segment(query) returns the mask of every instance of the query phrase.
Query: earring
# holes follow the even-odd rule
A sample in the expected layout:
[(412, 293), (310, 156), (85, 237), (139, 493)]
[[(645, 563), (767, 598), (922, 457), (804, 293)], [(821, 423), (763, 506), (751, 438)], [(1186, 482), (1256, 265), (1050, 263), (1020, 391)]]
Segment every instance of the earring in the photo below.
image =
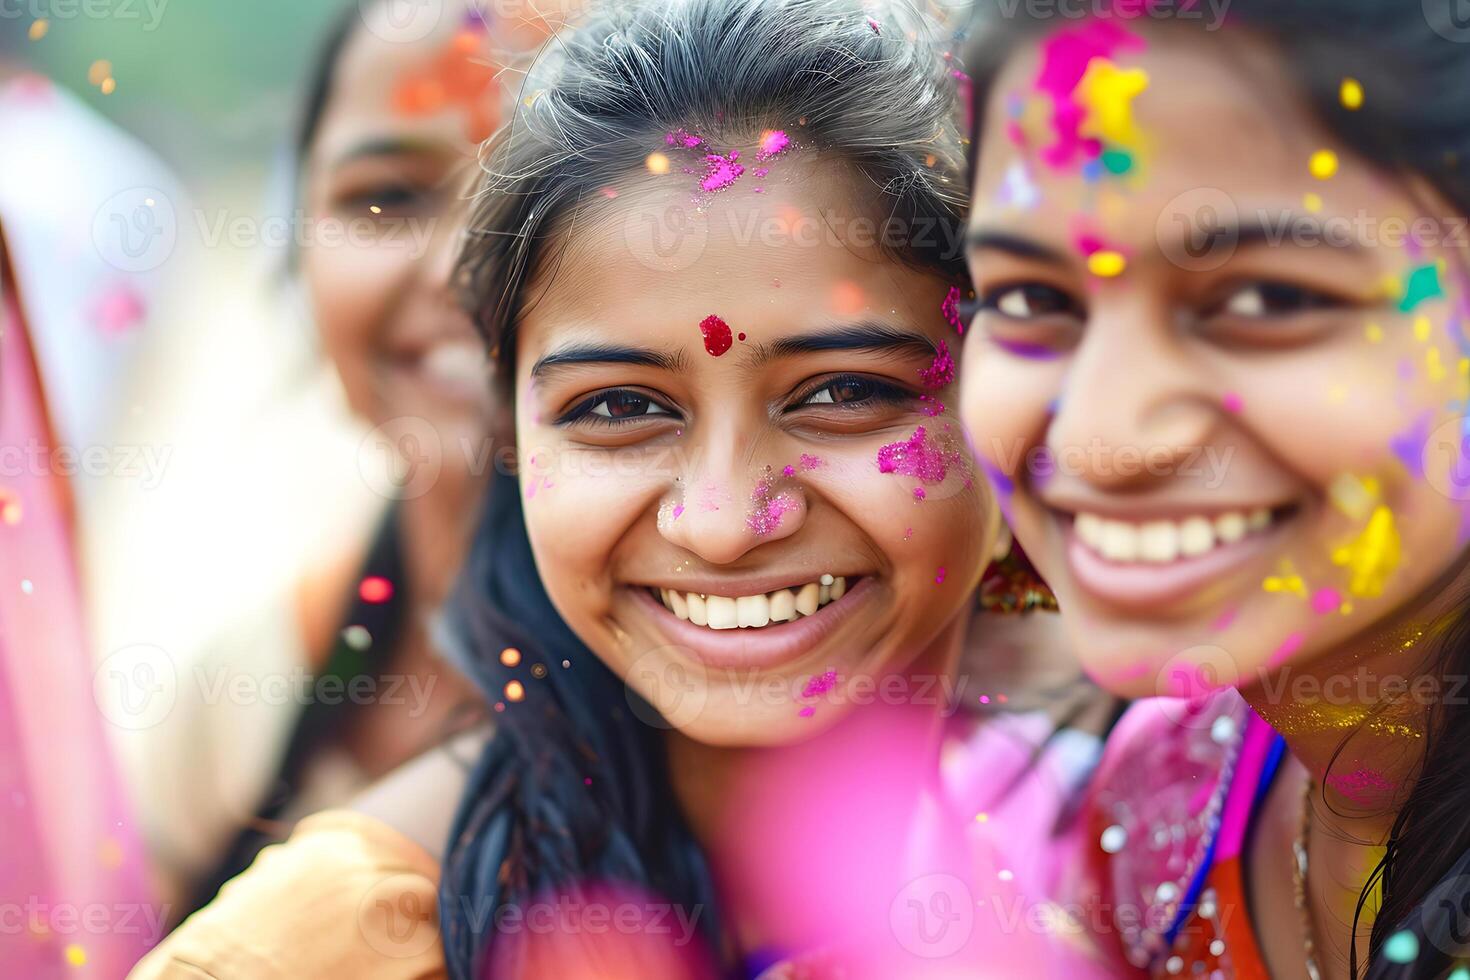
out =
[(1002, 524), (1002, 534), (994, 550), (992, 562), (983, 575), (979, 591), (980, 606), (984, 612), (999, 614), (1023, 614), (1038, 610), (1055, 612), (1059, 609), (1056, 597), (1026, 556), (1006, 525)]

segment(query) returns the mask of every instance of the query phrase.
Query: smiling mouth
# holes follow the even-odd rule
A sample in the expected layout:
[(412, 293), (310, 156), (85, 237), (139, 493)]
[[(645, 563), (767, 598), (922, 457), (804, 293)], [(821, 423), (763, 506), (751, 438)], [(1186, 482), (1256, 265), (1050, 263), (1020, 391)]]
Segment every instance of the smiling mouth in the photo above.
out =
[[(848, 577), (827, 574), (815, 581), (766, 593), (736, 597), (652, 587), (648, 590), (659, 603), (680, 619), (711, 630), (760, 629), (772, 625), (793, 622), (816, 614), (821, 608), (843, 597), (848, 590)], [(860, 579), (854, 578), (851, 583), (856, 584)]]

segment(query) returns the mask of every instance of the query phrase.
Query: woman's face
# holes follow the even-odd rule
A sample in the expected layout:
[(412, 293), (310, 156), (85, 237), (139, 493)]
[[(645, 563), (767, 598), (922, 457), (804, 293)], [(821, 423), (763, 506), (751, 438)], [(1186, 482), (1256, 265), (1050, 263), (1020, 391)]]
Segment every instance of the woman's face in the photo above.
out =
[(937, 351), (957, 339), (941, 312), (948, 284), (880, 254), (867, 213), (853, 210), (863, 186), (845, 170), (790, 151), (769, 168), (710, 194), (677, 161), (610, 187), (583, 214), (549, 284), (538, 284), (519, 328), (515, 364), (522, 492), (531, 541), (549, 594), (568, 623), (611, 668), (685, 734), (713, 744), (773, 744), (798, 738), (828, 725), (854, 702), (941, 703), (940, 665), (927, 680), (899, 676), (959, 614), (977, 578), (998, 520), (947, 404), (953, 376)]
[[(1111, 29), (1085, 24), (1019, 51), (1004, 70), (986, 109), (971, 226), (970, 258), (980, 309), (964, 352), (964, 415), (1018, 537), (1057, 593), (1076, 649), (1093, 677), (1123, 695), (1186, 694), (1225, 683), (1249, 688), (1269, 672), (1340, 647), (1450, 573), (1465, 551), (1470, 475), (1463, 442), (1470, 346), (1463, 331), (1463, 223), (1445, 203), (1369, 166), (1303, 108), (1278, 61), (1240, 32), (1198, 36), (1176, 29), (1108, 34)], [(1105, 137), (1102, 164), (1083, 165), (1070, 140)], [(1054, 96), (1085, 111), (1079, 128), (1052, 114)]]
[(409, 41), (377, 12), (392, 12), (390, 2), (367, 6), (364, 22), (356, 24), (335, 66), (326, 105), (305, 166), (304, 193), (309, 227), (319, 232), (301, 250), (301, 267), (326, 353), (337, 368), (353, 410), (376, 426), (406, 418), (431, 423), (449, 459), (448, 447), (482, 437), (490, 406), (486, 363), (481, 343), (447, 286), (458, 247), (477, 145), (496, 127), (505, 97), (499, 79), (504, 64), (532, 42), (492, 21), (488, 32), (467, 2), (446, 4), (429, 35)]

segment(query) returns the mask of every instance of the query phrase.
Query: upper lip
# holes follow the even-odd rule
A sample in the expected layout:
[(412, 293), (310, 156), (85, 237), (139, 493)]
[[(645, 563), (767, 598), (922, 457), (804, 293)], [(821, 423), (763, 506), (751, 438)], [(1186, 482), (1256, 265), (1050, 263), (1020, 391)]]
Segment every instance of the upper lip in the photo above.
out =
[(1275, 512), (1291, 505), (1289, 501), (1267, 501), (1224, 503), (1217, 500), (1205, 501), (1171, 501), (1131, 502), (1111, 500), (1084, 500), (1066, 499), (1042, 501), (1051, 509), (1071, 516), (1084, 513), (1107, 519), (1132, 523), (1146, 523), (1152, 521), (1185, 519), (1198, 516), (1213, 517), (1234, 512), (1249, 512), (1261, 509)]
[(823, 574), (846, 578), (850, 584), (855, 579), (869, 573), (842, 572), (833, 568), (813, 571), (743, 577), (738, 579), (696, 574), (680, 577), (676, 580), (628, 582), (631, 586), (673, 590), (704, 595), (716, 595), (729, 597), (752, 596), (790, 588), (798, 588), (812, 582), (818, 582)]

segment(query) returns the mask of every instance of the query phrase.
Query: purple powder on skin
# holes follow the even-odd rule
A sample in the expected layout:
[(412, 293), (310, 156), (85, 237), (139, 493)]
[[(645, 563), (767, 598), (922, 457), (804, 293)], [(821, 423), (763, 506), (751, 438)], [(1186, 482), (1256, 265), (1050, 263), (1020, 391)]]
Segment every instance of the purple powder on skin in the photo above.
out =
[(1431, 416), (1427, 414), (1417, 419), (1415, 423), (1405, 431), (1393, 437), (1390, 442), (1391, 449), (1412, 476), (1417, 479), (1424, 478), (1423, 458), (1425, 446), (1429, 437)]
[(1053, 360), (1061, 356), (1059, 352), (1043, 345), (1027, 342), (1019, 342), (997, 339), (991, 340), (995, 345), (1013, 355), (1032, 360)]
[(953, 383), (956, 371), (956, 365), (947, 344), (941, 340), (937, 342), (935, 355), (930, 365), (920, 370), (919, 375), (921, 382), (928, 388), (934, 390), (941, 389)]
[(677, 504), (672, 510), (672, 516), (675, 521), (681, 516), (684, 511), (684, 506), (681, 504)]
[(981, 465), (998, 494), (1004, 498), (1008, 498), (1014, 495), (1015, 487), (1013, 480), (987, 460), (981, 459)]
[(769, 478), (764, 478), (757, 483), (752, 493), (753, 508), (746, 521), (748, 528), (758, 536), (769, 535), (779, 528), (785, 515), (799, 507), (794, 495), (784, 491), (772, 495), (772, 485)]
[(810, 717), (814, 715), (815, 711), (814, 707), (810, 706), (807, 706), (802, 708), (799, 712), (799, 717)]
[(950, 466), (959, 462), (961, 457), (957, 451), (945, 448), (929, 437), (924, 427), (919, 425), (907, 441), (884, 446), (878, 451), (877, 460), (880, 473), (894, 473), (917, 478), (927, 484), (941, 483), (946, 477)]
[(744, 166), (738, 162), (739, 152), (732, 150), (728, 155), (716, 154), (708, 154), (705, 158), (707, 170), (700, 184), (701, 189), (712, 194), (732, 186), (744, 172)]

